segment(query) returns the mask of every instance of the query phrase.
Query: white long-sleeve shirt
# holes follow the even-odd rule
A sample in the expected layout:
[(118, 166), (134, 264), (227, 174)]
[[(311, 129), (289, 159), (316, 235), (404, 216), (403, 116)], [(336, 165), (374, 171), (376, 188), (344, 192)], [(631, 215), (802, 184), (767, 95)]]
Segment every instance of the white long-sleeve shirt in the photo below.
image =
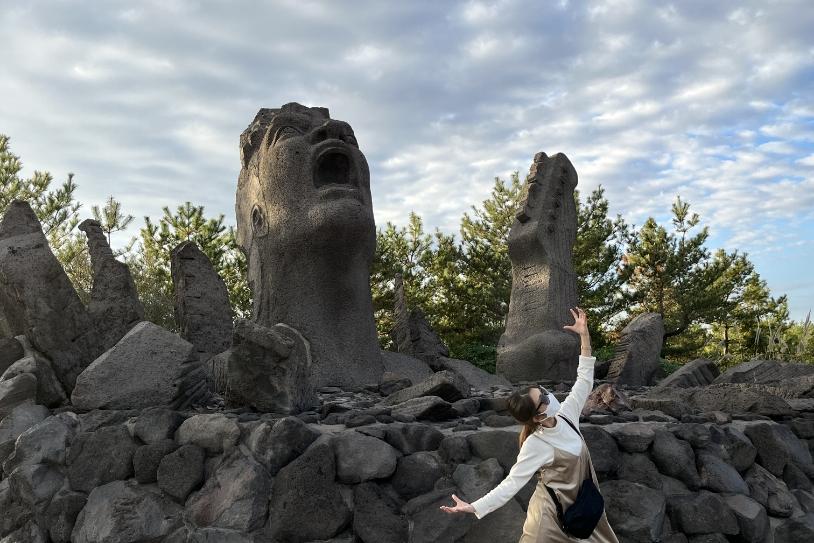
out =
[[(520, 449), (516, 461), (503, 481), (486, 495), (470, 504), (475, 508), (475, 515), (479, 519), (502, 506), (518, 492), (539, 469), (553, 461), (555, 448), (561, 449), (578, 456), (582, 446), (582, 439), (566, 422), (558, 420), (557, 424), (551, 428), (541, 427), (526, 438)], [(577, 379), (571, 391), (561, 405), (559, 411), (574, 424), (578, 425), (580, 413), (593, 387), (593, 380), (595, 357), (580, 356), (577, 372)]]

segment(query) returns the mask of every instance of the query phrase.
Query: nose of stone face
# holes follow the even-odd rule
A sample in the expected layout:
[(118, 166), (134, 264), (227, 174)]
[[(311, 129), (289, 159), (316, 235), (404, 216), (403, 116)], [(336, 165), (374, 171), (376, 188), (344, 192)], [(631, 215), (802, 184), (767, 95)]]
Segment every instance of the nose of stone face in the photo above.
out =
[(331, 119), (328, 120), (322, 125), (312, 131), (310, 137), (311, 143), (316, 144), (329, 139), (338, 139), (343, 140), (345, 135), (352, 133), (347, 123)]

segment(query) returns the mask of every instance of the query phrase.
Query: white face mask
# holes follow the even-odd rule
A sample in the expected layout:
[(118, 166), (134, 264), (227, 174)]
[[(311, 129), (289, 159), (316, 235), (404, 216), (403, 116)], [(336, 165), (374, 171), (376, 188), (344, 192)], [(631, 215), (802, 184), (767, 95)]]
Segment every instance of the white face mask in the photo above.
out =
[(549, 392), (548, 396), (549, 402), (544, 412), (547, 417), (550, 417), (556, 415), (560, 408), (560, 403), (557, 399), (553, 394)]

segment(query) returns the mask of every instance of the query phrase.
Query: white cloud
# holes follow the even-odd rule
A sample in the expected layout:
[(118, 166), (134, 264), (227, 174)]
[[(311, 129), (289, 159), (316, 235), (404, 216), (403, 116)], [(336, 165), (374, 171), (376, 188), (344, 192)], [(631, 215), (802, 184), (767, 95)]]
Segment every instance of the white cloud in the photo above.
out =
[(722, 3), (677, 3), (657, 9), (640, 0), (549, 4), (527, 1), (356, 3), (352, 10), (342, 3), (289, 0), (255, 4), (247, 11), (224, 4), (158, 0), (130, 6), (85, 2), (28, 5), (0, 12), (0, 30), (11, 53), (3, 56), (0, 83), (0, 118), (28, 169), (49, 169), (58, 179), (75, 170), (86, 208), (113, 192), (135, 216), (160, 214), (160, 207), (193, 200), (232, 221), (239, 135), (259, 109), (293, 101), (329, 107), (333, 116), (351, 122), (370, 163), (377, 221), (405, 223), (410, 209), (421, 214), (427, 226), (456, 232), (461, 214), (489, 194), (494, 176), (506, 177), (518, 169), (523, 177), (535, 152), (565, 152), (577, 168), (583, 193), (602, 183), (613, 209), (639, 224), (649, 215), (664, 218), (677, 191), (688, 199), (724, 245), (753, 252), (802, 250), (793, 242), (814, 237), (811, 169), (814, 165), (814, 112), (810, 99), (814, 17), (805, 0), (774, 4), (743, 2), (734, 10)]

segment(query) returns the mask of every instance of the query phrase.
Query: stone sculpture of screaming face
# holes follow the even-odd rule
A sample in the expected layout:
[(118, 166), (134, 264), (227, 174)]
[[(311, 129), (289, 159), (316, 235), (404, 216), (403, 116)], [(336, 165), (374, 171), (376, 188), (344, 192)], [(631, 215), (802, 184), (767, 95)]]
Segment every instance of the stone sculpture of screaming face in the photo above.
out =
[(369, 182), (369, 170), (365, 157), (359, 149), (352, 129), (348, 123), (331, 119), (326, 108), (311, 108), (292, 102), (278, 109), (261, 109), (253, 122), (241, 136), (242, 167), (239, 180), (236, 207), (238, 227), (238, 243), (248, 253), (297, 253), (301, 251), (327, 251), (321, 256), (348, 259), (348, 252), (364, 255), (367, 262), (371, 261), (375, 247), (375, 231)]

